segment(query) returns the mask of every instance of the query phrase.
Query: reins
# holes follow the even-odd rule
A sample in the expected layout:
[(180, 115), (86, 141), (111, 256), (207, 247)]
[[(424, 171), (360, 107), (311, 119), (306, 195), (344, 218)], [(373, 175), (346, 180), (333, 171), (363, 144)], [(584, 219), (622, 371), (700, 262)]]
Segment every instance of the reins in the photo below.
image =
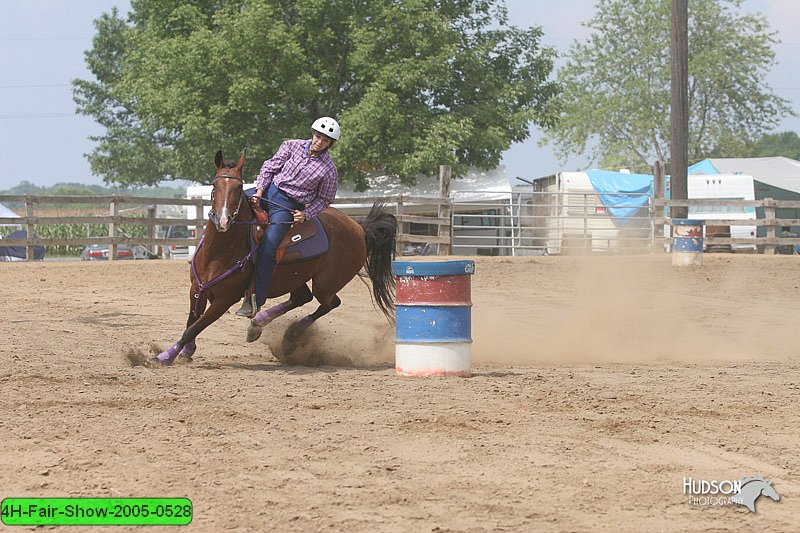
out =
[[(195, 315), (200, 316), (203, 311), (200, 304), (202, 293), (207, 289), (222, 281), (237, 271), (243, 272), (246, 268), (248, 263), (258, 250), (258, 246), (254, 243), (247, 254), (221, 274), (205, 283), (201, 282), (195, 264), (197, 254), (205, 241), (205, 232), (199, 242), (191, 261), (191, 268), (193, 276), (197, 284), (198, 289), (193, 296), (196, 300), (195, 305)], [(241, 208), (242, 202), (244, 195), (243, 190), (240, 194), (237, 208), (232, 217), (233, 223), (237, 223), (236, 219)], [(214, 181), (219, 178), (236, 179), (243, 183), (241, 176), (219, 175), (215, 177)], [(209, 219), (216, 227), (218, 220), (212, 208), (209, 212)], [(252, 221), (238, 222), (239, 223), (248, 224), (252, 224)], [(212, 205), (215, 189), (213, 187), (212, 192)]]
[[(194, 278), (198, 286), (198, 291), (193, 296), (196, 301), (195, 313), (198, 317), (202, 312), (200, 305), (201, 296), (204, 291), (225, 279), (237, 271), (243, 272), (246, 268), (248, 261), (250, 261), (258, 249), (258, 245), (254, 243), (248, 253), (224, 272), (206, 283), (201, 282), (195, 264), (195, 259), (205, 240), (205, 233), (198, 244), (191, 261), (191, 267)], [(242, 205), (245, 194), (242, 189), (239, 196), (239, 201), (236, 210), (233, 214), (232, 219), (232, 224), (251, 225), (249, 226), (263, 224), (256, 219), (241, 221), (236, 220)], [(270, 204), (288, 211), (294, 210), (278, 202), (272, 200), (261, 198), (261, 200)], [(220, 178), (231, 179), (235, 179), (240, 181), (243, 189), (243, 180), (240, 176), (224, 175), (216, 175), (214, 181)], [(210, 222), (217, 226), (219, 221), (212, 207), (208, 216)], [(272, 224), (294, 224), (293, 221), (283, 221), (279, 222), (267, 222), (267, 225)], [(215, 191), (215, 186), (211, 192), (213, 202)]]

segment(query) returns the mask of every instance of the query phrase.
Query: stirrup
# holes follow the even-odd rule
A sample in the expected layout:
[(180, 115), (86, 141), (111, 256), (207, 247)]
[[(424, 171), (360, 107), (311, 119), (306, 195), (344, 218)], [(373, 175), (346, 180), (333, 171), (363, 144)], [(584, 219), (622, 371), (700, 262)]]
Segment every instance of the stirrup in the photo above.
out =
[(244, 299), (242, 305), (235, 313), (238, 316), (249, 318), (253, 318), (258, 311), (258, 307), (256, 305), (256, 296), (254, 292), (249, 299), (247, 298)]

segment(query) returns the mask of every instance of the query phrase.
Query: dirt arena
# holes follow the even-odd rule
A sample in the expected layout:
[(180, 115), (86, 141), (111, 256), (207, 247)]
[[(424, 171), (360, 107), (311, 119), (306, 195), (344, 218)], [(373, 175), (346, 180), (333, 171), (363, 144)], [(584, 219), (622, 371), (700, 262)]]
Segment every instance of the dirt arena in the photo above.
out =
[[(180, 336), (187, 317), (188, 265), (178, 261), (0, 263), (3, 350), (0, 383), (0, 496), (189, 497), (194, 504), (194, 521), (183, 530), (208, 531), (700, 531), (800, 531), (800, 327), (800, 259), (792, 256), (706, 255), (703, 268), (672, 268), (668, 255), (582, 258), (478, 258), (473, 279), (473, 378), (397, 378), (393, 368), (393, 328), (372, 307), (366, 286), (356, 279), (340, 294), (344, 305), (314, 325), (299, 353), (309, 367), (278, 362), (271, 349), (291, 320), (314, 310), (309, 306), (277, 321), (253, 345), (244, 342), (247, 320), (228, 313), (200, 336), (194, 364), (154, 370), (128, 364), (125, 353), (168, 347)], [(743, 507), (691, 506), (682, 488), (683, 479), (738, 479), (750, 475), (764, 475), (781, 495), (779, 503), (761, 496), (754, 514)], [(100, 529), (71, 527), (70, 532)]]

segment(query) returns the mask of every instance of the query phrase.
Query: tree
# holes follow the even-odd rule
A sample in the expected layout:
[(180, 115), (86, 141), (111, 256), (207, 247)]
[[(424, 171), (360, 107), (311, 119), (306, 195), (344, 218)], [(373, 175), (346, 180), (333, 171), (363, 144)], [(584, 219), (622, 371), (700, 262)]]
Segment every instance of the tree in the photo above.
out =
[(205, 0), (188, 3), (180, 0), (133, 0), (127, 23), (115, 11), (97, 20), (97, 34), (86, 61), (96, 81), (75, 80), (74, 91), (79, 111), (96, 118), (107, 129), (89, 158), (93, 171), (109, 182), (150, 185), (164, 179), (206, 180), (210, 173), (210, 156), (219, 148), (234, 155), (247, 145), (250, 159), (259, 162), (271, 156), (284, 138), (308, 138), (312, 121), (320, 115), (334, 115), (342, 125), (343, 137), (332, 149), (342, 178), (364, 186), (367, 174), (386, 173), (412, 184), (416, 175), (436, 173), (440, 164), (452, 164), (457, 175), (470, 166), (494, 168), (509, 145), (528, 138), (530, 124), (550, 125), (555, 115), (550, 101), (557, 92), (557, 84), (551, 80), (553, 51), (540, 45), (541, 28), (521, 29), (509, 26), (502, 0), (302, 0)]
[[(669, 160), (670, 108), (670, 0), (641, 1), (617, 0), (598, 0), (594, 17), (585, 25), (595, 31), (586, 42), (572, 44), (566, 64), (558, 76), (564, 92), (553, 102), (561, 106), (560, 120), (548, 130), (544, 142), (555, 143), (558, 155), (564, 160), (571, 154), (584, 154), (589, 147), (591, 159), (608, 168), (624, 166), (650, 165), (655, 159)], [(753, 141), (776, 125), (782, 116), (793, 113), (787, 101), (775, 95), (764, 80), (769, 68), (775, 64), (774, 44), (778, 42), (763, 15), (739, 13), (742, 0), (689, 0), (689, 161), (703, 159), (713, 148), (734, 149)]]
[(797, 160), (800, 160), (800, 138), (796, 132), (789, 131), (765, 135), (758, 140), (753, 147), (751, 154), (752, 157), (782, 156)]

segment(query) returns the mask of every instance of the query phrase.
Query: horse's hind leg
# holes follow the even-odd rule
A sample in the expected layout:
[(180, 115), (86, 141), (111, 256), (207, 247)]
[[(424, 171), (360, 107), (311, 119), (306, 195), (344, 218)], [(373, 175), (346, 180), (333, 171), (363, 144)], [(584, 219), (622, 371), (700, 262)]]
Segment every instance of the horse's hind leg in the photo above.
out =
[(326, 304), (324, 299), (319, 299), (320, 303), (319, 307), (311, 314), (292, 324), (285, 334), (285, 339), (292, 341), (297, 339), (309, 327), (317, 320), (331, 311), (341, 305), (341, 300), (337, 295), (333, 295)]
[(264, 311), (261, 311), (252, 319), (247, 331), (247, 342), (252, 342), (258, 339), (262, 332), (262, 328), (278, 317), (293, 309), (300, 307), (311, 301), (313, 296), (306, 283), (291, 291), (289, 300), (278, 304)]

